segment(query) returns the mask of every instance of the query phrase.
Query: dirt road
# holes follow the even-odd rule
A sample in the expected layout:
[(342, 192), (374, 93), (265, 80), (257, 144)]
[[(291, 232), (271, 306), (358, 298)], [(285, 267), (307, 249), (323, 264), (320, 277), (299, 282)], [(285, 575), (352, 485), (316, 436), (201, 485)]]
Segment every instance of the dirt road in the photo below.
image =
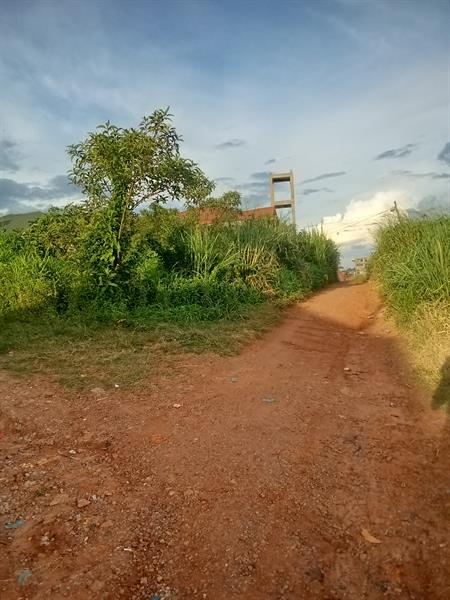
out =
[(450, 598), (450, 430), (444, 414), (431, 411), (428, 398), (416, 390), (396, 337), (384, 321), (377, 298), (367, 285), (343, 285), (334, 286), (291, 310), (283, 324), (233, 358), (181, 355), (173, 373), (164, 372), (136, 393), (97, 389), (75, 396), (42, 379), (24, 382), (0, 372), (2, 473), (1, 480), (0, 597), (4, 599), (137, 599), (285, 600), (402, 598), (421, 600)]

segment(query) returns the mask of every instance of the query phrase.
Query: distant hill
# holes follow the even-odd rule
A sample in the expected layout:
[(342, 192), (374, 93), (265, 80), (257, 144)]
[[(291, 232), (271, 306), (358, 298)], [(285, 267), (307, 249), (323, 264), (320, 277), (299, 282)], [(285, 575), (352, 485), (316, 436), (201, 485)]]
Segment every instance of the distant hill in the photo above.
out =
[(11, 214), (0, 216), (0, 229), (12, 230), (15, 229), (23, 229), (27, 227), (31, 221), (44, 214), (43, 212), (37, 211), (32, 212), (16, 214)]

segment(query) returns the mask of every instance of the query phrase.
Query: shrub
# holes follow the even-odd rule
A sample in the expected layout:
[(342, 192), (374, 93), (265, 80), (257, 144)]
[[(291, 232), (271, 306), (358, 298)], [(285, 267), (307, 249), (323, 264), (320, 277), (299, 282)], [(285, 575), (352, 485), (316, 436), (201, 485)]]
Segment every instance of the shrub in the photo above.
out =
[(89, 213), (87, 209), (84, 205), (71, 205), (71, 204), (61, 209), (53, 207), (49, 209), (47, 213), (34, 220), (22, 234), (24, 240), (38, 252), (40, 256), (45, 256), (66, 257), (76, 252), (76, 243), (85, 229), (89, 221)]
[(198, 278), (186, 278), (174, 276), (159, 284), (156, 299), (156, 303), (167, 308), (172, 306), (195, 305), (210, 308), (220, 308), (221, 313), (229, 315), (239, 304), (257, 304), (263, 300), (263, 295), (250, 287), (238, 282), (230, 282)]
[(130, 308), (153, 303), (156, 299), (159, 280), (161, 275), (159, 258), (156, 252), (150, 248), (146, 248), (139, 256), (130, 269), (130, 274), (128, 286), (128, 305)]
[(0, 315), (11, 313), (20, 313), (25, 311), (34, 313), (40, 309), (53, 307), (55, 302), (55, 285), (46, 275), (47, 261), (30, 252), (22, 252), (6, 261), (0, 262), (0, 288), (2, 292), (0, 296)]

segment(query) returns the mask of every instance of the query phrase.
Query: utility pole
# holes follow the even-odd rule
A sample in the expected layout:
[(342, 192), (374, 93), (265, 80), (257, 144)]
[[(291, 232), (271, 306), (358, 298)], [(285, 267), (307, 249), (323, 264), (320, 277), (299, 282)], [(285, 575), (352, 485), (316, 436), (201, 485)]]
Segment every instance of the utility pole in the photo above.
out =
[(401, 217), (400, 212), (397, 205), (397, 203), (394, 199), (394, 210), (396, 214), (399, 221), (401, 220)]

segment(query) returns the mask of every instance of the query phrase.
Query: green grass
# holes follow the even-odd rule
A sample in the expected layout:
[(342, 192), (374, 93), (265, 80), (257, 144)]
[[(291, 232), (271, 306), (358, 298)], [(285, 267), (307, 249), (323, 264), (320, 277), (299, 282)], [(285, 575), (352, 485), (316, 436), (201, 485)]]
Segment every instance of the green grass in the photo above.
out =
[(417, 373), (431, 391), (433, 396), (433, 407), (446, 406), (450, 409), (450, 300), (447, 302), (423, 303), (417, 309), (406, 327), (412, 359)]
[(406, 331), (413, 361), (417, 371), (422, 379), (432, 391), (434, 407), (446, 405), (450, 410), (450, 216), (412, 220), (404, 218), (399, 221), (389, 221), (378, 230), (376, 250), (371, 263), (371, 273), (378, 283), (388, 308), (402, 329)]
[(390, 222), (378, 229), (376, 251), (373, 257), (371, 270), (381, 286), (386, 302), (400, 320), (408, 321), (420, 304), (432, 302), (445, 302), (450, 299), (450, 217), (443, 217), (414, 220), (404, 218), (399, 221)]
[(226, 319), (180, 323), (163, 320), (162, 314), (120, 321), (114, 324), (82, 321), (77, 318), (68, 319), (55, 315), (37, 319), (17, 319), (1, 323), (2, 333), (0, 345), (0, 367), (18, 376), (36, 375), (49, 377), (68, 388), (77, 389), (99, 387), (107, 389), (119, 385), (121, 389), (130, 388), (151, 377), (162, 369), (176, 370), (181, 352), (212, 352), (222, 355), (232, 354), (240, 349), (245, 343), (259, 335), (281, 320), (282, 314), (280, 307), (272, 303), (266, 303), (255, 307), (243, 307), (233, 320)]

